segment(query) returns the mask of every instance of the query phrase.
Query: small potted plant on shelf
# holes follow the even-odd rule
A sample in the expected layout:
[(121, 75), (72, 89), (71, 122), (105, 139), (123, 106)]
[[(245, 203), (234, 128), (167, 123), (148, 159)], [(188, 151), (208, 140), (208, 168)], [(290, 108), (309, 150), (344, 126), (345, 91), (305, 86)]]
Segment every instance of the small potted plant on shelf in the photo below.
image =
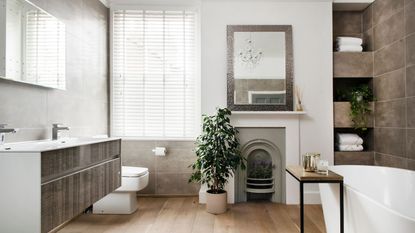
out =
[(354, 128), (357, 130), (366, 131), (367, 129), (366, 127), (369, 114), (371, 113), (370, 102), (375, 100), (372, 91), (368, 85), (364, 84), (357, 86), (347, 90), (338, 91), (337, 96), (338, 101), (349, 101), (351, 106), (351, 110), (349, 114), (351, 120), (352, 120)]
[(368, 85), (362, 85), (352, 89), (350, 93), (350, 99), (351, 109), (350, 116), (354, 124), (355, 129), (359, 129), (364, 131), (368, 129), (366, 128), (368, 115), (371, 113), (370, 104), (371, 101), (374, 101), (374, 97), (372, 92)]
[(240, 165), (242, 169), (245, 169), (244, 159), (241, 155), (239, 148), (239, 141), (237, 137), (238, 130), (232, 126), (229, 118), (231, 111), (225, 108), (223, 109), (217, 109), (217, 113), (212, 116), (203, 115), (203, 133), (197, 138), (196, 145), (196, 153), (197, 159), (195, 163), (191, 165), (193, 172), (188, 182), (195, 182), (203, 184), (207, 184), (208, 188), (206, 195), (206, 211), (213, 214), (218, 214), (226, 212), (227, 200), (227, 194), (224, 187), (228, 180)]

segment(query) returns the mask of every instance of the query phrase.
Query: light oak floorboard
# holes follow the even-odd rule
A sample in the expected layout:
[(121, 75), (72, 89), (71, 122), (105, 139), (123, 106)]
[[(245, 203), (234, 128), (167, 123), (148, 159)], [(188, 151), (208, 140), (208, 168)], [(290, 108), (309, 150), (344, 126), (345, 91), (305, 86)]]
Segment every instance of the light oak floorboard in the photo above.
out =
[[(252, 202), (229, 205), (227, 213), (219, 215), (214, 215), (210, 214), (205, 211), (205, 206), (198, 204), (198, 197), (161, 198), (141, 197), (138, 200), (139, 209), (132, 215), (98, 215), (88, 214), (82, 215), (76, 218), (58, 232), (61, 233), (175, 233), (299, 233), (299, 206), (281, 204), (266, 202)], [(305, 210), (305, 229), (307, 233), (326, 233), (325, 229), (323, 213), (320, 205), (306, 205)]]

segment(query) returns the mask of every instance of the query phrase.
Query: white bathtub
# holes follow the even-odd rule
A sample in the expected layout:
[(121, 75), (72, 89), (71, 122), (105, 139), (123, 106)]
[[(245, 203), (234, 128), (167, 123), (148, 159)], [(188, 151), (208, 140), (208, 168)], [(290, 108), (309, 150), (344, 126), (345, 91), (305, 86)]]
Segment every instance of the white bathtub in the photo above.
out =
[[(343, 166), (333, 166), (329, 169), (344, 177), (344, 213), (345, 233), (415, 233), (415, 172), (402, 169), (372, 166), (359, 166), (345, 165)], [(340, 224), (339, 219), (339, 193), (338, 184), (319, 184), (327, 233), (338, 233)]]

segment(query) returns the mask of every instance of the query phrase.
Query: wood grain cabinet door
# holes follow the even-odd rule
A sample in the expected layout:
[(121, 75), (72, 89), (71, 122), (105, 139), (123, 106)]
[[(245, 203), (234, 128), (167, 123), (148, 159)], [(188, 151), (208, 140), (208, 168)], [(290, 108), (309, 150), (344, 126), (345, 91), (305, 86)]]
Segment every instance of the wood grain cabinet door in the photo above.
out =
[(41, 190), (41, 219), (42, 233), (48, 232), (79, 214), (88, 207), (116, 189), (121, 186), (121, 165), (120, 158), (117, 158), (68, 176), (43, 184)]

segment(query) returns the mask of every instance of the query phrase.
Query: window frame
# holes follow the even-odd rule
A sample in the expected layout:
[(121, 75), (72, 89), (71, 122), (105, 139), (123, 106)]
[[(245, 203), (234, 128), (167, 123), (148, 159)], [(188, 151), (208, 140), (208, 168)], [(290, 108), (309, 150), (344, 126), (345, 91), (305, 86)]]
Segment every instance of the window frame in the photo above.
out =
[[(118, 137), (127, 140), (131, 140), (150, 141), (154, 140), (167, 141), (195, 141), (197, 136), (201, 131), (201, 56), (201, 33), (200, 6), (166, 6), (144, 5), (121, 5), (119, 6), (112, 6), (109, 11), (110, 15), (109, 30), (110, 30), (109, 37), (109, 48), (110, 52), (109, 63), (109, 90), (110, 94), (109, 99), (109, 135), (112, 137)], [(114, 130), (113, 117), (114, 110), (113, 97), (113, 48), (113, 27), (114, 11), (118, 10), (156, 10), (160, 11), (177, 10), (190, 10), (196, 12), (195, 23), (196, 26), (195, 31), (196, 44), (195, 51), (196, 63), (195, 72), (195, 109), (195, 133), (194, 137), (166, 137), (160, 136), (156, 137), (142, 136), (121, 136), (113, 135)]]

